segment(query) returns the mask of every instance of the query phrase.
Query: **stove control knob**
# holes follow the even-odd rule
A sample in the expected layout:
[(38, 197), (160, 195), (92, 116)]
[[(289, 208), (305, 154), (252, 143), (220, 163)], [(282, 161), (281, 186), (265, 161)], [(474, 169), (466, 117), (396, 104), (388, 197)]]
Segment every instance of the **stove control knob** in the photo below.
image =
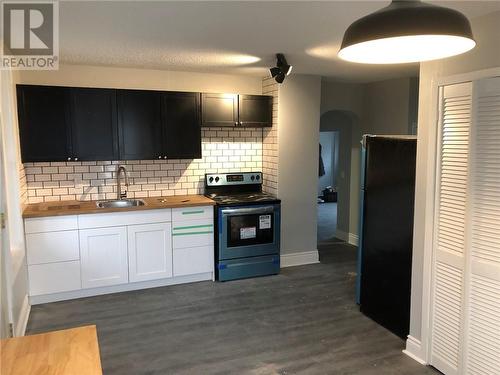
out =
[(260, 175), (257, 175), (256, 177), (257, 181), (260, 180)]
[(210, 177), (209, 180), (210, 183), (212, 183), (214, 179), (213, 177)]
[(215, 178), (215, 182), (218, 182), (219, 181), (219, 177), (218, 176)]
[(253, 174), (251, 177), (252, 182), (255, 178), (255, 176)]

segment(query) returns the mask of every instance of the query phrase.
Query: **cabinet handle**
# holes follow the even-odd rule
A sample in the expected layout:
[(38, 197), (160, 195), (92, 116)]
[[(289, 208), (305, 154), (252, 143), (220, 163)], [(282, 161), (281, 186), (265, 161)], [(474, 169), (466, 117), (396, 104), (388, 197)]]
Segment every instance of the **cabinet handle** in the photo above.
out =
[(235, 125), (236, 126), (238, 126), (238, 122), (236, 120)]
[(161, 159), (162, 158), (161, 154), (159, 157), (158, 155), (158, 159)]
[(198, 210), (194, 211), (186, 211), (182, 212), (182, 215), (184, 215), (199, 214), (204, 213), (204, 210)]
[(197, 231), (199, 232), (195, 232), (179, 233), (173, 233), (172, 236), (179, 236), (190, 235), (207, 234), (211, 234), (214, 232), (212, 231)]
[(71, 161), (71, 157), (68, 157), (67, 160), (70, 161)]
[(167, 156), (164, 156), (163, 159), (167, 159)]
[(76, 157), (73, 159), (76, 161), (78, 161), (78, 158)]

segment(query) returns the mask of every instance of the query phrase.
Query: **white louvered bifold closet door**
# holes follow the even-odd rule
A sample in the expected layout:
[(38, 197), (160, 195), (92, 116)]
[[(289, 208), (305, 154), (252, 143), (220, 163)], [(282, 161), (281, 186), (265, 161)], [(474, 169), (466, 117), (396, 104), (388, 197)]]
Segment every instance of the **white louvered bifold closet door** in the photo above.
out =
[(469, 144), (471, 117), (472, 83), (446, 86), (440, 90), (439, 129), (440, 133), (437, 171), (436, 230), (434, 248), (433, 280), (431, 322), (432, 335), (431, 346), (431, 364), (447, 375), (459, 374), (461, 366), (462, 340), (461, 328), (464, 322), (463, 304), (464, 292), (466, 209)]
[(477, 375), (500, 375), (500, 369), (500, 77), (474, 82), (473, 109), (473, 119), (471, 128), (470, 179), (470, 224), (468, 247), (467, 279), (466, 306), (467, 321), (465, 327), (465, 355), (464, 374)]

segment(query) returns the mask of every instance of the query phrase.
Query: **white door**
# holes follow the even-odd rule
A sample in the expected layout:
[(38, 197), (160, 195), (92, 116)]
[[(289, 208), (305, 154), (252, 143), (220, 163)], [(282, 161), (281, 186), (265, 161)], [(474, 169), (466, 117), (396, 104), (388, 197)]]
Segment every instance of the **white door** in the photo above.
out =
[(447, 86), (442, 89), (440, 108), (440, 150), (438, 162), (436, 213), (436, 232), (434, 248), (433, 293), (431, 316), (431, 364), (445, 374), (490, 375), (500, 374), (500, 78), (493, 78), (470, 83)]
[(437, 199), (435, 250), (433, 270), (433, 296), (431, 320), (432, 333), (431, 350), (431, 364), (446, 375), (456, 375), (460, 373), (462, 348), (461, 329), (464, 322), (463, 304), (465, 253), (466, 209), (468, 171), (469, 139), (471, 116), (472, 83), (445, 86), (441, 91), (440, 112), (440, 146), (438, 154)]
[(122, 227), (115, 227), (84, 230), (80, 230), (80, 248), (81, 266), (82, 288), (89, 288), (107, 286), (128, 283), (127, 237), (127, 227)]
[(465, 325), (464, 340), (467, 344), (465, 347), (463, 373), (474, 375), (500, 375), (500, 78), (482, 80), (474, 84), (473, 105), (473, 121), (471, 129), (470, 182), (469, 230), (468, 247), (465, 303), (467, 312)]
[(128, 226), (128, 248), (129, 270), (129, 278), (131, 282), (145, 281), (172, 277), (172, 254), (171, 223), (157, 223), (155, 224), (148, 224)]

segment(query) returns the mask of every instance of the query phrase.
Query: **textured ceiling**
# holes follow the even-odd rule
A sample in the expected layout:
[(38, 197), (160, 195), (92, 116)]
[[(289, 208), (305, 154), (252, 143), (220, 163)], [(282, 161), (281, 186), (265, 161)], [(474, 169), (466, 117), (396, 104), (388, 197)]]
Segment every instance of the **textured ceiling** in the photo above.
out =
[[(109, 1), (105, 2), (83, 1), (60, 1), (60, 38), (61, 60), (66, 63), (212, 72), (263, 76), (267, 74), (267, 68), (275, 63), (274, 53), (284, 52), (289, 62), (294, 65), (294, 73), (313, 74), (348, 81), (366, 82), (416, 74), (419, 68), (416, 64), (381, 66), (355, 64), (340, 61), (336, 56), (345, 29), (356, 19), (386, 5), (389, 1), (323, 1), (317, 2), (303, 1), (273, 2), (269, 1), (181, 2), (159, 1)], [(500, 9), (500, 1), (481, 2), (433, 1), (463, 11), (467, 16), (474, 17)]]

